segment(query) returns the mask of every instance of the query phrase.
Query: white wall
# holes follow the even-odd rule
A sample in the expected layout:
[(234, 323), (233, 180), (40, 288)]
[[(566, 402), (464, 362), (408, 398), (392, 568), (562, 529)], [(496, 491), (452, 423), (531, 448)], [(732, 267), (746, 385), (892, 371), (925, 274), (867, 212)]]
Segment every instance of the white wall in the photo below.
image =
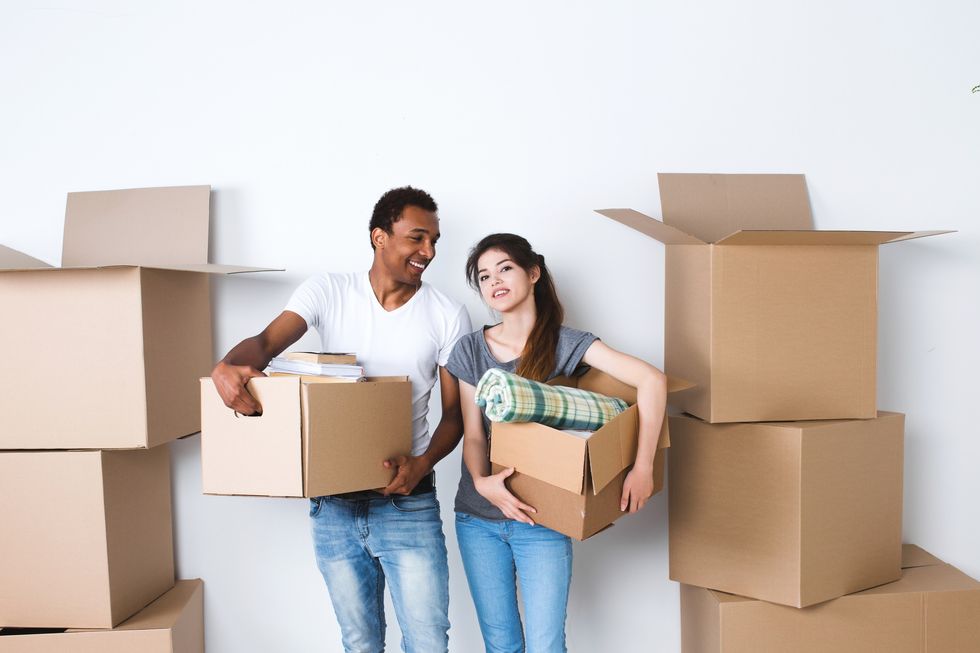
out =
[[(595, 207), (628, 206), (659, 214), (656, 171), (806, 172), (817, 226), (826, 229), (959, 229), (959, 234), (883, 247), (880, 268), (879, 403), (907, 413), (905, 536), (975, 576), (980, 576), (979, 476), (980, 444), (976, 424), (980, 275), (978, 218), (980, 163), (980, 82), (980, 6), (970, 0), (827, 2), (749, 0), (745, 2), (328, 3), (140, 2), (85, 0), (61, 2), (0, 2), (0, 242), (57, 264), (66, 191), (200, 183), (213, 184), (212, 261), (287, 267), (289, 272), (216, 281), (216, 344), (220, 354), (275, 316), (296, 284), (313, 271), (361, 269), (371, 261), (366, 225), (374, 200), (389, 187), (409, 183), (430, 190), (440, 205), (444, 236), (427, 280), (467, 303), (477, 324), (487, 315), (464, 285), (462, 267), (467, 247), (489, 231), (512, 230), (526, 235), (553, 266), (573, 326), (591, 329), (617, 348), (662, 363), (662, 246), (590, 212)], [(338, 631), (310, 549), (304, 501), (201, 496), (198, 436), (173, 445), (178, 574), (206, 579), (207, 641), (210, 652), (340, 651)], [(662, 494), (643, 512), (577, 548), (568, 632), (572, 652), (679, 650), (678, 586), (667, 580), (666, 501)], [(454, 652), (480, 651), (477, 625), (449, 525)], [(440, 465), (438, 485), (448, 526), (458, 473), (459, 451)], [(389, 650), (399, 648), (392, 612)]]

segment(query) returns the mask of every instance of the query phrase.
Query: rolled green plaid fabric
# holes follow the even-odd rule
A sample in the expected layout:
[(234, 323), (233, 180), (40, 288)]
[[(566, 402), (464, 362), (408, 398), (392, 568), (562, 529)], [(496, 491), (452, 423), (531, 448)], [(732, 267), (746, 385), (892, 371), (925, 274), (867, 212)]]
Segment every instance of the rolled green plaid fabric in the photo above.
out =
[(490, 368), (478, 382), (475, 395), (476, 403), (483, 408), (488, 419), (493, 422), (534, 422), (560, 429), (597, 430), (629, 406), (624, 400), (574, 388), (552, 386), (527, 379), (497, 368)]

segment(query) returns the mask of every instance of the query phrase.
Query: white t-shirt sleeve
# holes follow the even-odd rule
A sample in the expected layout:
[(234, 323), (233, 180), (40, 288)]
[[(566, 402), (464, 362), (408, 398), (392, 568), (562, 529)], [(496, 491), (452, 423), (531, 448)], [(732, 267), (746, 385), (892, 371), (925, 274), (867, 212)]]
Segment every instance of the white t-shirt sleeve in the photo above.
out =
[(326, 280), (321, 276), (314, 276), (303, 282), (293, 293), (284, 309), (296, 313), (305, 320), (309, 329), (319, 329), (320, 317), (326, 314), (328, 301), (326, 289)]
[(448, 361), (450, 354), (458, 340), (463, 336), (471, 332), (471, 324), (468, 312), (465, 306), (460, 307), (455, 317), (448, 326), (447, 336), (438, 354), (438, 366), (445, 367)]

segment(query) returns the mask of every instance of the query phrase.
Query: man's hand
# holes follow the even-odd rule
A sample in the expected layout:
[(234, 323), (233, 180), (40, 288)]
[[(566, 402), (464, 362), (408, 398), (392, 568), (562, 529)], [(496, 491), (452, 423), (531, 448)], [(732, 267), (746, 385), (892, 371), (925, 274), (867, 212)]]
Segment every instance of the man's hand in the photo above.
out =
[(630, 513), (634, 513), (643, 508), (648, 499), (652, 496), (654, 487), (652, 468), (635, 465), (628, 474), (625, 479), (621, 498), (620, 511), (626, 511), (628, 507)]
[(251, 378), (266, 375), (253, 367), (245, 365), (237, 366), (219, 362), (212, 372), (211, 377), (219, 394), (226, 406), (243, 415), (261, 415), (261, 407), (257, 400), (250, 394), (245, 386)]
[(386, 497), (392, 494), (409, 495), (424, 476), (431, 472), (432, 467), (423, 456), (407, 456), (401, 455), (383, 462), (383, 466), (387, 469), (397, 468), (396, 475), (389, 484), (381, 491)]
[(474, 479), (474, 486), (478, 493), (499, 508), (504, 515), (508, 518), (534, 526), (534, 522), (526, 513), (537, 513), (536, 509), (518, 500), (505, 486), (505, 479), (512, 475), (515, 470), (511, 467), (494, 474)]

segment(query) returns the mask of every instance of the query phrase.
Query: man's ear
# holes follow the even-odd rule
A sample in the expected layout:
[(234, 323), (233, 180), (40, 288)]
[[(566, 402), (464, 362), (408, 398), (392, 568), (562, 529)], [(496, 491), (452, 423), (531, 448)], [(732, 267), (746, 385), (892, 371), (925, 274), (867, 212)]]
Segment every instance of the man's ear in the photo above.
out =
[(383, 229), (379, 227), (375, 227), (371, 232), (371, 240), (376, 249), (383, 249), (386, 245), (389, 234)]

